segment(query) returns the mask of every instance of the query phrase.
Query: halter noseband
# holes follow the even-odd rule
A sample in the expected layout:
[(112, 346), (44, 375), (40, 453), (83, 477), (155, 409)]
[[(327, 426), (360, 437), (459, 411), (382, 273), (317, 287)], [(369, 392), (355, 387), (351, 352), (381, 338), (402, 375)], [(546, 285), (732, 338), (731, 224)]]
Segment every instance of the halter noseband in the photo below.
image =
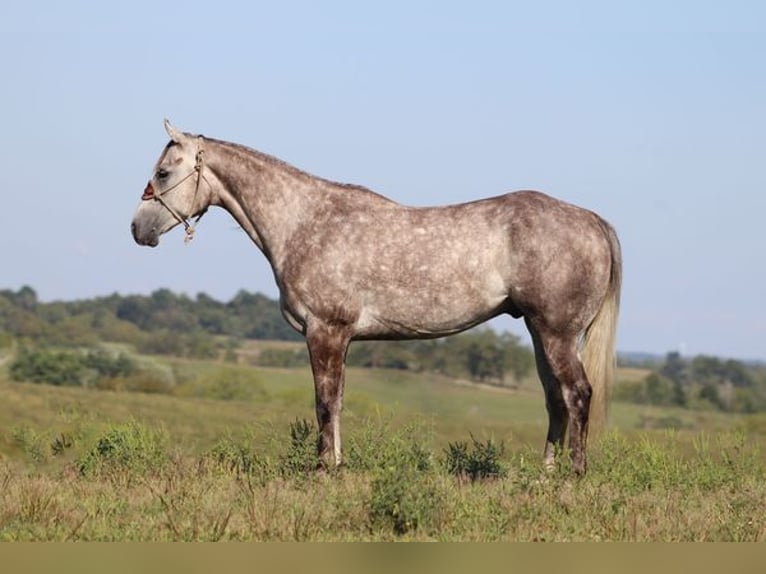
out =
[(201, 136), (198, 140), (198, 145), (195, 160), (195, 166), (187, 175), (173, 185), (158, 193), (155, 190), (150, 179), (147, 185), (142, 196), (142, 200), (148, 200), (153, 199), (159, 202), (179, 223), (183, 224), (186, 236), (183, 242), (188, 243), (193, 239), (196, 225), (205, 213), (206, 208), (198, 215), (193, 224), (190, 224), (188, 220), (191, 216), (183, 216), (166, 201), (163, 196), (172, 190), (178, 187), (188, 179), (196, 174), (195, 192), (192, 200), (191, 207), (193, 208), (200, 186), (201, 178), (210, 185), (202, 173), (204, 165), (204, 150)]

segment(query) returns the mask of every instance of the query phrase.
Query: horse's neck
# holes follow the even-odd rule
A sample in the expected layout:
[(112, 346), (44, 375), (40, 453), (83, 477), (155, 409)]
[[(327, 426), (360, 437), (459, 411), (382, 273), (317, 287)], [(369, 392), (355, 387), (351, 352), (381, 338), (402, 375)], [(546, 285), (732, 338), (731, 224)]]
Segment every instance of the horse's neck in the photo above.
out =
[(243, 229), (266, 255), (274, 266), (284, 257), (287, 243), (300, 226), (311, 220), (314, 210), (321, 204), (323, 192), (322, 181), (265, 154), (224, 142), (213, 142), (209, 162), (221, 186), (217, 202), (231, 214)]

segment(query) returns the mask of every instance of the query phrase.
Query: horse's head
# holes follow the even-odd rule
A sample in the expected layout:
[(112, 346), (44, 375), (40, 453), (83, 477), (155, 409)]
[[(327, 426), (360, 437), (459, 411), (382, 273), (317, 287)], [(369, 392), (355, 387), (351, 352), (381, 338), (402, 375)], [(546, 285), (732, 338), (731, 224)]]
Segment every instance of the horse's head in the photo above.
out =
[(187, 233), (187, 239), (191, 238), (193, 227), (189, 224), (188, 219), (203, 214), (210, 202), (211, 191), (204, 174), (204, 154), (203, 139), (176, 130), (166, 119), (165, 127), (170, 139), (155, 167), (152, 177), (147, 184), (142, 196), (142, 200), (134, 216), (131, 226), (133, 237), (139, 245), (158, 246), (160, 236), (179, 224), (183, 224)]

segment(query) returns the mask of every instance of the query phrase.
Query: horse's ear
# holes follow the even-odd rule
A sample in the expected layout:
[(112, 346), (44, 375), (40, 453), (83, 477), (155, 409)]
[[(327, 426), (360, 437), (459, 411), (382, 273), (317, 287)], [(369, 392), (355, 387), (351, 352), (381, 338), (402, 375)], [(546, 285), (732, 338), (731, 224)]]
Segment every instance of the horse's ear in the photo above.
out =
[(164, 119), (164, 125), (166, 130), (170, 138), (173, 142), (180, 143), (184, 139), (184, 134), (172, 126), (168, 119)]

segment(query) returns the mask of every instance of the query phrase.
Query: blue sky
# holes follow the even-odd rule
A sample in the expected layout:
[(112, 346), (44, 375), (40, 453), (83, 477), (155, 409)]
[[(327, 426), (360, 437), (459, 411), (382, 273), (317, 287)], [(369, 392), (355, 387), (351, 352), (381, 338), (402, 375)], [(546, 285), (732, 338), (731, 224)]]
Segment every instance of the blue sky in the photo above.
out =
[[(83, 298), (113, 293), (148, 293), (160, 287), (227, 300), (241, 288), (277, 296), (274, 280), (265, 259), (223, 211), (210, 213), (201, 223), (194, 243), (184, 247), (180, 229), (168, 234), (157, 249), (138, 248), (130, 237), (129, 224), (153, 164), (166, 141), (161, 119), (168, 116), (179, 128), (249, 145), (327, 178), (362, 184), (404, 203), (416, 205), (453, 203), (523, 188), (535, 188), (599, 212), (615, 225), (623, 243), (625, 280), (618, 348), (624, 350), (766, 358), (766, 270), (762, 226), (766, 213), (766, 8), (763, 2), (263, 2), (134, 2), (5, 2), (0, 10), (0, 127), (0, 182), (5, 205), (0, 213), (0, 289), (32, 285), (43, 300)], [(523, 333), (520, 323), (506, 320), (498, 326)]]

